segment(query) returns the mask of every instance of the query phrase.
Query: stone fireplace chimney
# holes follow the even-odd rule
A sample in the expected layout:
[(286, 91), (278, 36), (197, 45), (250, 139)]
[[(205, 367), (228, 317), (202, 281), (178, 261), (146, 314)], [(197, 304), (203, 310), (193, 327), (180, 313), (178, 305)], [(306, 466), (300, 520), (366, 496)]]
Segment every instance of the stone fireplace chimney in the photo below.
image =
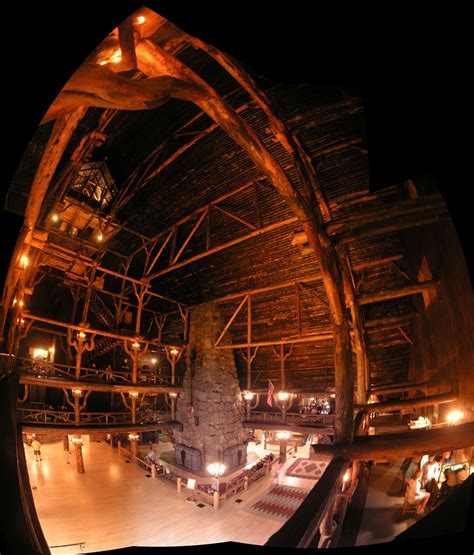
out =
[[(175, 442), (175, 463), (195, 471), (205, 470), (208, 464), (215, 462), (223, 462), (228, 470), (246, 463), (247, 451), (246, 436), (241, 422), (243, 414), (243, 406), (233, 351), (229, 349), (216, 349), (214, 345), (225, 323), (217, 307), (213, 302), (190, 309), (189, 345), (186, 360), (186, 368), (183, 384), (184, 390), (177, 402), (177, 420), (183, 424), (183, 430), (174, 432)], [(223, 338), (223, 342), (230, 343), (229, 333)]]

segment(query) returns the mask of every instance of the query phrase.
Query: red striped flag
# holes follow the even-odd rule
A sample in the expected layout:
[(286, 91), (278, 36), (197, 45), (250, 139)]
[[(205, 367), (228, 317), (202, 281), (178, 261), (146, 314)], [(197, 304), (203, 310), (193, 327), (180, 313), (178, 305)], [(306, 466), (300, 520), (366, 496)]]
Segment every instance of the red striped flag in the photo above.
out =
[(274, 388), (273, 384), (269, 379), (269, 386), (267, 396), (267, 403), (271, 408), (272, 404), (272, 401)]

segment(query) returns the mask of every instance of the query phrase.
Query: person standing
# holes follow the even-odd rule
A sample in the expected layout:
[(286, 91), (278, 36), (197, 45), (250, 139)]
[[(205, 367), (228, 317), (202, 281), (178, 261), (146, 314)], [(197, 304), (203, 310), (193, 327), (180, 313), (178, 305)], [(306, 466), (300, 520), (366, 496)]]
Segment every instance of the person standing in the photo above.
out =
[(42, 461), (41, 452), (41, 443), (35, 438), (32, 442), (33, 451), (37, 462)]

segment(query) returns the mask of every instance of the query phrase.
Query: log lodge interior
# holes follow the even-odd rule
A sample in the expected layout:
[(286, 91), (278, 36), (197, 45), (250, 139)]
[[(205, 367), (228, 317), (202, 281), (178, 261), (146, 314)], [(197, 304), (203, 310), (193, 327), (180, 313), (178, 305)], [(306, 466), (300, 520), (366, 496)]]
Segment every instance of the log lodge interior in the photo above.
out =
[[(48, 110), (28, 146), (7, 193), (5, 209), (24, 218), (6, 277), (0, 310), (1, 356), (2, 484), (15, 509), (2, 515), (6, 552), (69, 553), (105, 551), (128, 546), (185, 546), (229, 541), (273, 547), (345, 547), (390, 541), (438, 511), (472, 485), (474, 432), (474, 307), (471, 283), (458, 237), (443, 198), (429, 179), (414, 177), (371, 192), (362, 99), (347, 89), (275, 83), (250, 73), (236, 60), (143, 7), (110, 34), (72, 76)], [(421, 492), (410, 498), (416, 463), (422, 467)], [(437, 465), (436, 477), (426, 481), (432, 459)], [(429, 488), (429, 504), (418, 503)]]

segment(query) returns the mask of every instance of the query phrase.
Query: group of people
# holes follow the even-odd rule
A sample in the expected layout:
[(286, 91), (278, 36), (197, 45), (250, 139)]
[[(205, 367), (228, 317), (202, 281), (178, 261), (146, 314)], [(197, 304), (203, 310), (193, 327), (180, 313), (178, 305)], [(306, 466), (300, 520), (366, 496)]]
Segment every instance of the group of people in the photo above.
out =
[(452, 492), (454, 488), (465, 480), (468, 476), (468, 471), (465, 465), (456, 465), (453, 454), (450, 450), (449, 452), (445, 452), (440, 455), (428, 454), (418, 459), (412, 459), (404, 475), (404, 484), (406, 488), (405, 494), (407, 498), (408, 503), (417, 505), (417, 514), (422, 514), (427, 511), (431, 510), (444, 498)]

